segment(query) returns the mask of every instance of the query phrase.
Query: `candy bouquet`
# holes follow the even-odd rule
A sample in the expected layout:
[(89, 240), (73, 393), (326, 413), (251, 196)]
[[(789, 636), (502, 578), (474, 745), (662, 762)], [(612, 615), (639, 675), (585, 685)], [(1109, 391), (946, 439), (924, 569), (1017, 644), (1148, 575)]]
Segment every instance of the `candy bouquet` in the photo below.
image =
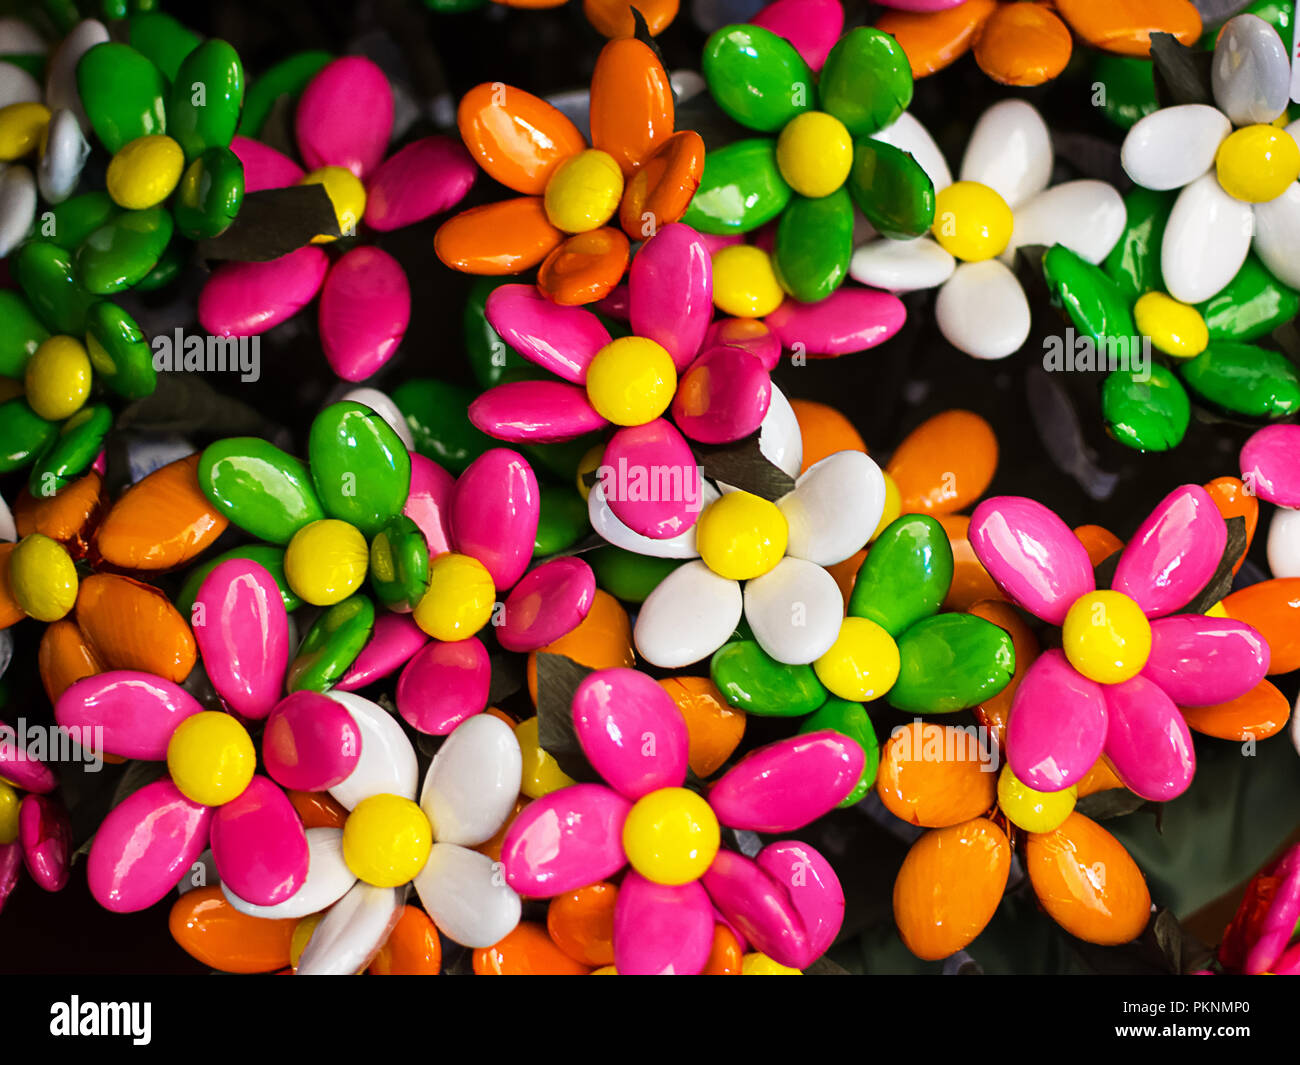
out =
[(276, 3), (165, 12), (154, 3), (30, 2), (0, 17), (0, 935), (5, 970), (73, 972), (77, 958), (57, 948), (64, 911), (105, 941), (105, 971), (309, 975), (773, 975), (929, 972), (1298, 973), (1300, 778), (1300, 425), (1300, 104), (1293, 102), (1293, 4), (1146, 0), (1036, 3), (948, 0), (605, 3), (287, 4), (300, 46), (275, 33)]

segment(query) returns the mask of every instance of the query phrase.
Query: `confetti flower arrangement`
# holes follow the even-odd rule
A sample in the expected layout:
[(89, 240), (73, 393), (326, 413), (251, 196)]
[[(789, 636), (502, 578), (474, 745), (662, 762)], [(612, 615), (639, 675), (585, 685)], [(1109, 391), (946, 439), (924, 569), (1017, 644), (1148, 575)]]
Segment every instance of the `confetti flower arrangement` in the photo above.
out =
[(583, 0), (216, 3), (203, 13), (141, 0), (27, 0), (0, 16), (0, 963), (5, 972), (343, 975), (1300, 974), (1300, 300), (1300, 88), (1295, 5), (1267, 0), (774, 0)]

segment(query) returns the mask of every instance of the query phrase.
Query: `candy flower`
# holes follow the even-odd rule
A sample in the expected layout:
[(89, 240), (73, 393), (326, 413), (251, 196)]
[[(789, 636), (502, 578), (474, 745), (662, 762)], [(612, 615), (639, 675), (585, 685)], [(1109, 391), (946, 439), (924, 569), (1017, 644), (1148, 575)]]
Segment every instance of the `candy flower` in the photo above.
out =
[(1222, 29), (1213, 53), (1212, 87), (1215, 106), (1187, 104), (1164, 108), (1139, 121), (1125, 138), (1122, 155), (1125, 171), (1139, 186), (1158, 191), (1181, 189), (1165, 229), (1160, 260), (1164, 282), (1173, 299), (1192, 306), (1215, 296), (1236, 276), (1252, 247), (1265, 266), (1283, 283), (1300, 288), (1300, 274), (1291, 240), (1300, 224), (1300, 146), (1295, 139), (1300, 127), (1279, 128), (1275, 123), (1286, 113), (1290, 86), (1288, 49), (1272, 26), (1256, 16), (1247, 14), (1232, 18)]
[(39, 758), (21, 744), (15, 731), (7, 725), (0, 727), (0, 911), (15, 888), (24, 866), (34, 882), (45, 891), (57, 892), (67, 884), (71, 872), (72, 832), (68, 816), (60, 802), (52, 795), (58, 784), (56, 774)]
[(990, 78), (1003, 84), (1022, 86), (1040, 85), (1057, 77), (1066, 68), (1073, 50), (1072, 32), (1091, 47), (1121, 56), (1142, 57), (1149, 55), (1151, 33), (1168, 32), (1190, 46), (1202, 32), (1201, 14), (1190, 0), (1158, 0), (1136, 4), (1113, 5), (1092, 0), (1060, 0), (1050, 6), (991, 0), (897, 0), (886, 5), (898, 9), (881, 15), (876, 21), (877, 28), (896, 37), (908, 55), (913, 75), (919, 79), (943, 69), (973, 50), (977, 64)]
[[(674, 132), (674, 91), (654, 49), (634, 37), (622, 37), (604, 45), (592, 76), (590, 98), (591, 148), (573, 123), (552, 105), (520, 89), (499, 82), (476, 85), (459, 103), (457, 122), (466, 148), (487, 174), (521, 197), (471, 209), (443, 223), (434, 241), (441, 262), (454, 269), (473, 274), (517, 274), (539, 265), (538, 288), (549, 300), (561, 305), (587, 304), (606, 297), (623, 276), (629, 257), (629, 237), (641, 241), (681, 218), (699, 182), (704, 156), (703, 141), (693, 131)], [(608, 224), (617, 213), (620, 229)]]
[(1237, 913), (1225, 931), (1218, 953), (1219, 963), (1230, 973), (1253, 975), (1265, 974), (1286, 975), (1300, 974), (1300, 943), (1296, 943), (1296, 930), (1300, 923), (1300, 846), (1294, 846), (1275, 862), (1251, 879)]
[[(1036, 244), (1061, 244), (1094, 265), (1105, 259), (1125, 228), (1124, 201), (1112, 186), (1096, 180), (1073, 181), (1049, 188), (1053, 162), (1050, 132), (1036, 108), (1021, 100), (1006, 100), (987, 108), (974, 129), (964, 155), (958, 182), (937, 182), (933, 237), (906, 243), (874, 241), (856, 249), (850, 271), (855, 280), (886, 290), (903, 291), (939, 287), (934, 313), (941, 333), (955, 347), (979, 359), (1001, 359), (1019, 350), (1030, 334), (1030, 308), (1022, 286), (1010, 268), (1019, 247)], [(1007, 152), (1007, 143), (1018, 145), (1016, 152)]]
[(707, 965), (714, 937), (714, 908), (756, 948), (783, 965), (804, 969), (830, 946), (843, 920), (843, 894), (831, 866), (810, 846), (790, 839), (767, 845), (754, 860), (721, 847), (721, 826), (779, 835), (796, 829), (828, 811), (855, 787), (865, 757), (857, 743), (833, 731), (821, 731), (771, 744), (751, 752), (702, 794), (685, 787), (688, 755), (687, 729), (682, 715), (661, 685), (633, 669), (610, 669), (591, 672), (576, 689), (572, 703), (573, 723), (584, 754), (608, 784), (578, 784), (553, 791), (527, 805), (507, 830), (501, 854), (507, 883), (525, 897), (552, 898), (611, 877), (627, 866), (614, 910), (613, 961), (619, 974), (697, 974)]
[(1209, 494), (1199, 485), (1184, 485), (1168, 495), (1154, 510), (1121, 553), (1109, 589), (1099, 589), (1087, 549), (1054, 512), (1023, 497), (995, 497), (980, 504), (973, 513), (969, 533), (974, 552), (1009, 599), (1038, 618), (1061, 627), (1062, 647), (1039, 656), (1016, 688), (1006, 732), (1007, 758), (1016, 778), (1039, 792), (1058, 792), (1073, 786), (1104, 752), (1124, 785), (1144, 798), (1165, 801), (1182, 793), (1192, 781), (1196, 758), (1180, 706), (1205, 707), (1230, 701), (1253, 689), (1269, 668), (1269, 644), (1251, 625), (1220, 616), (1175, 613), (1191, 601), (1216, 572), (1226, 543), (1226, 525)]
[[(723, 308), (729, 313), (760, 317), (776, 310), (783, 290), (804, 304), (826, 299), (846, 280), (852, 249), (855, 205), (878, 232), (900, 241), (924, 235), (934, 220), (935, 188), (924, 167), (888, 135), (911, 101), (912, 84), (905, 57), (894, 39), (869, 28), (852, 29), (830, 48), (818, 79), (798, 47), (762, 26), (739, 24), (719, 28), (706, 43), (701, 68), (714, 100), (731, 118), (758, 134), (708, 154), (701, 183), (683, 220), (705, 234), (736, 235), (777, 220), (773, 253), (766, 269), (767, 284), (748, 286), (761, 294), (759, 306)], [(743, 245), (720, 251), (714, 271), (741, 270), (745, 259), (766, 264), (765, 252)]]
[[(298, 151), (309, 171), (265, 144), (240, 136), (230, 146), (243, 165), (247, 192), (306, 184), (322, 184), (330, 198), (342, 237), (355, 237), (362, 225), (383, 233), (420, 222), (457, 204), (468, 192), (474, 177), (473, 165), (460, 146), (445, 136), (418, 138), (386, 158), (392, 132), (394, 107), (392, 89), (381, 68), (362, 56), (347, 56), (325, 65), (304, 88), (293, 119)], [(405, 271), (393, 257), (375, 246), (352, 245), (332, 262), (324, 247), (339, 238), (320, 234), (308, 245), (266, 262), (227, 262), (214, 269), (198, 299), (198, 318), (206, 331), (217, 336), (256, 336), (291, 318), (320, 292), (318, 319), (322, 348), (332, 369), (344, 380), (359, 381), (376, 373), (397, 351), (410, 321), (410, 290)]]

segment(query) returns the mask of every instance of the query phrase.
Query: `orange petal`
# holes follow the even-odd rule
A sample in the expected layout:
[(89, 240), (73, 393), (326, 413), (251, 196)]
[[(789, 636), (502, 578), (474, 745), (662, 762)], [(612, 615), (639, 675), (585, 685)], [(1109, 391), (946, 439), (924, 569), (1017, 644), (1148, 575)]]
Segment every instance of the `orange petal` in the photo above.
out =
[(1076, 527), (1073, 531), (1088, 553), (1091, 564), (1094, 568), (1111, 555), (1123, 548), (1124, 542), (1102, 526), (1089, 524)]
[(192, 889), (175, 901), (170, 913), (169, 927), (174, 940), (189, 954), (209, 967), (228, 973), (268, 973), (289, 965), (292, 935), (298, 919), (268, 919), (249, 916), (239, 912), (228, 902), (218, 885)]
[(570, 236), (547, 256), (539, 269), (537, 287), (554, 303), (565, 306), (582, 305), (598, 301), (610, 293), (622, 278), (629, 260), (630, 246), (627, 237), (619, 230), (607, 226), (598, 229)]
[(437, 975), (441, 968), (441, 942), (434, 922), (420, 909), (407, 904), (387, 940), (369, 966), (368, 972), (372, 975)]
[(66, 617), (49, 625), (43, 634), (38, 653), (38, 667), (43, 684), (51, 703), (56, 702), (63, 692), (76, 681), (105, 671), (105, 667), (98, 659), (75, 622)]
[(555, 945), (541, 925), (524, 921), (494, 946), (475, 950), (473, 956), (473, 970), (476, 975), (586, 975), (590, 968), (576, 962)]
[(435, 234), (435, 250), (440, 260), (450, 268), (472, 274), (499, 276), (518, 273), (534, 267), (559, 246), (565, 235), (548, 221), (541, 197), (523, 197), (472, 208), (444, 221)]
[(129, 488), (110, 509), (97, 533), (96, 548), (102, 558), (113, 565), (136, 570), (162, 570), (178, 566), (193, 558), (217, 539), (228, 526), (228, 520), (216, 510), (200, 489), (197, 474), (200, 455), (197, 453), (159, 468)]
[(1138, 2), (1100, 3), (1096, 0), (1055, 0), (1056, 10), (1074, 32), (1091, 46), (1122, 55), (1145, 57), (1150, 55), (1150, 35), (1154, 32), (1172, 33), (1183, 45), (1195, 45), (1203, 30), (1201, 14), (1189, 0), (1142, 0)]
[(835, 580), (839, 588), (847, 611), (848, 604), (857, 575), (869, 552), (864, 548), (840, 563), (833, 564), (825, 567)]
[(985, 928), (1001, 901), (1010, 867), (1011, 848), (1003, 830), (986, 818), (977, 818), (961, 824), (924, 833), (911, 847), (896, 878), (893, 894), (893, 910), (901, 939), (911, 952), (924, 960), (940, 960), (967, 946)]
[(189, 674), (196, 662), (196, 645), (188, 624), (162, 592), (152, 586), (118, 575), (94, 574), (82, 580), (75, 607), (75, 619), (94, 654), (109, 669), (131, 669), (150, 672), (180, 684)]
[(1235, 516), (1240, 516), (1245, 520), (1246, 548), (1234, 565), (1234, 574), (1239, 571), (1249, 550), (1257, 527), (1259, 512), (1258, 498), (1252, 493), (1247, 491), (1245, 484), (1238, 478), (1230, 476), (1223, 476), (1206, 483), (1204, 487), (1225, 520)]
[(612, 595), (602, 589), (597, 589), (587, 616), (576, 628), (552, 643), (529, 654), (526, 670), (528, 690), (534, 706), (537, 702), (536, 657), (538, 653), (551, 653), (563, 655), (591, 669), (622, 667), (633, 668), (635, 664), (630, 622), (626, 611)]
[(702, 975), (742, 975), (743, 952), (735, 935), (726, 925), (716, 923), (711, 951)]
[(493, 179), (524, 195), (539, 195), (544, 192), (548, 179), (561, 162), (586, 148), (585, 140), (571, 121), (552, 105), (526, 91), (497, 82), (479, 84), (467, 92), (458, 106), (457, 121), (464, 144), (479, 164)]
[(502, 845), (508, 830), (515, 819), (524, 808), (532, 800), (521, 794), (516, 800), (514, 807), (496, 834), (490, 839), (472, 849), (488, 856), (494, 861), (500, 861)]
[(968, 537), (970, 519), (967, 515), (939, 514), (937, 518), (948, 536), (954, 559), (954, 575), (942, 608), (951, 611), (963, 611), (969, 609), (972, 604), (984, 600), (1004, 598), (1002, 593), (975, 554)]
[(995, 804), (997, 773), (991, 769), (993, 763), (982, 757), (976, 738), (962, 729), (930, 722), (914, 723), (896, 728), (882, 748), (876, 785), (882, 803), (899, 818), (911, 824), (929, 827), (945, 827), (967, 821), (984, 813)]
[(1071, 56), (1072, 40), (1069, 29), (1046, 5), (1018, 2), (1001, 5), (986, 21), (980, 29), (974, 48), (977, 64), (993, 79), (1006, 85), (1025, 86), (1040, 85), (1055, 78), (1063, 71)]
[(1015, 669), (1011, 680), (1003, 690), (976, 708), (976, 715), (982, 724), (996, 732), (999, 748), (1005, 748), (1005, 729), (1014, 695), (1023, 677), (1041, 652), (1039, 641), (1016, 608), (1004, 600), (985, 600), (973, 604), (969, 609), (970, 613), (1000, 627), (1012, 637), (1015, 660)]
[(687, 130), (672, 135), (650, 155), (627, 181), (619, 212), (619, 221), (625, 232), (634, 240), (648, 239), (659, 228), (677, 221), (684, 215), (702, 177), (705, 153), (704, 141), (696, 132)]
[(102, 491), (102, 477), (93, 470), (50, 497), (34, 498), (24, 486), (16, 503), (14, 515), (19, 538), (37, 531), (63, 544), (74, 559), (83, 558), (86, 554), (93, 531), (106, 504)]
[(579, 964), (596, 967), (614, 964), (614, 912), (618, 889), (609, 882), (599, 882), (553, 898), (547, 911), (547, 929), (552, 940), (562, 951)]
[(814, 401), (794, 399), (790, 401), (797, 419), (802, 439), (803, 455), (801, 472), (806, 471), (810, 466), (831, 454), (845, 450), (868, 452), (865, 442), (848, 418), (831, 406)]
[(1291, 706), (1286, 696), (1269, 681), (1261, 680), (1255, 687), (1233, 700), (1212, 706), (1180, 708), (1188, 726), (1198, 732), (1215, 738), (1237, 741), (1266, 739), (1278, 733), (1290, 718)]
[(674, 100), (669, 78), (653, 48), (631, 36), (609, 41), (601, 50), (591, 80), (589, 116), (593, 147), (609, 153), (619, 165), (625, 176), (631, 175), (652, 152), (672, 136), (674, 127)]
[(1268, 675), (1287, 673), (1300, 668), (1300, 577), (1266, 580), (1232, 593), (1221, 602), (1229, 616), (1253, 627), (1269, 642), (1271, 655)]
[(1116, 945), (1134, 940), (1145, 928), (1150, 914), (1150, 895), (1142, 873), (1127, 851), (1106, 829), (1075, 811), (1052, 833), (1030, 834), (1023, 859), (1034, 890), (1046, 912), (1069, 933), (1088, 942), (1104, 945)]
[(650, 35), (656, 36), (669, 26), (679, 11), (679, 0), (584, 0), (583, 5), (584, 12), (589, 22), (606, 37), (631, 37), (635, 31), (635, 24), (631, 11), (634, 6), (645, 19)]
[(962, 509), (976, 499), (986, 490), (996, 470), (998, 458), (997, 440), (989, 423), (974, 412), (956, 409), (935, 415), (913, 430), (898, 447), (886, 468), (898, 486), (902, 513), (950, 513)]
[(730, 706), (709, 678), (690, 676), (662, 678), (659, 683), (672, 698), (685, 718), (688, 732), (690, 767), (699, 778), (706, 778), (722, 766), (738, 746), (746, 728), (746, 715)]
[(27, 617), (26, 611), (20, 606), (13, 593), (9, 578), (10, 555), (17, 545), (11, 542), (0, 542), (0, 630), (7, 629)]
[(895, 37), (907, 55), (914, 78), (921, 78), (945, 68), (969, 51), (980, 27), (997, 8), (997, 0), (968, 0), (958, 6), (935, 12), (915, 12), (892, 10), (881, 16), (875, 24), (878, 29)]
[(1124, 787), (1107, 758), (1103, 754), (1079, 781), (1077, 785), (1079, 798), (1098, 792)]
[(347, 815), (347, 810), (326, 792), (310, 792), (295, 790), (286, 790), (286, 794), (302, 822), (305, 829), (316, 828), (343, 828)]

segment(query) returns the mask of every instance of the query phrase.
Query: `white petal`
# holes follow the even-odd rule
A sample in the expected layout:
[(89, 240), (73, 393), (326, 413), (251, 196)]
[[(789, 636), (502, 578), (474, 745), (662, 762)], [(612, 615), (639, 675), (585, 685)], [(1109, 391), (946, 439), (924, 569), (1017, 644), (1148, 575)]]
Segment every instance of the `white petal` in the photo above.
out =
[(32, 171), (26, 166), (17, 165), (6, 167), (0, 175), (0, 259), (6, 256), (24, 239), (31, 228), (35, 217), (37, 202), (37, 190)]
[(0, 55), (43, 55), (48, 51), (44, 40), (38, 32), (22, 19), (10, 17), (0, 18)]
[(960, 264), (953, 276), (939, 291), (935, 306), (936, 321), (945, 338), (960, 350), (979, 359), (1001, 359), (1020, 349), (1028, 338), (1031, 323), (1029, 306), (1020, 282), (1008, 267), (996, 260)]
[(488, 856), (459, 846), (440, 842), (434, 845), (424, 869), (415, 877), (414, 885), (427, 913), (444, 935), (456, 942), (471, 948), (487, 947), (497, 943), (517, 926), (521, 911), (521, 899), (506, 883), (503, 869)]
[(1293, 288), (1300, 288), (1300, 183), (1293, 183), (1283, 195), (1269, 202), (1255, 205), (1255, 226), (1254, 247), (1257, 255), (1277, 278)]
[[(696, 546), (696, 528), (694, 524), (683, 533), (668, 539), (654, 539), (634, 532), (615, 515), (605, 499), (602, 484), (598, 480), (592, 487), (588, 496), (589, 520), (596, 533), (611, 544), (642, 555), (664, 558), (696, 558), (699, 553)], [(721, 494), (712, 485), (701, 479), (701, 510)]]
[(933, 240), (925, 237), (910, 241), (877, 240), (857, 248), (852, 257), (850, 265), (850, 276), (862, 284), (896, 293), (934, 288), (946, 281), (956, 269), (956, 261), (953, 256)]
[(16, 524), (9, 506), (2, 496), (0, 496), (0, 541), (16, 542), (17, 538)]
[(1290, 90), (1291, 72), (1288, 51), (1291, 42), (1284, 42), (1271, 25), (1255, 15), (1240, 15), (1228, 21), (1220, 33), (1214, 50), (1211, 71), (1213, 92), (1216, 103), (1237, 126), (1273, 122), (1286, 108)]
[(844, 561), (865, 545), (879, 523), (885, 504), (885, 482), (879, 466), (863, 452), (848, 450), (829, 455), (813, 465), (799, 477), (794, 490), (777, 502), (789, 525), (788, 554), (824, 566)]
[(282, 918), (299, 918), (322, 911), (333, 905), (348, 892), (357, 879), (344, 860), (342, 846), (342, 829), (322, 827), (306, 830), (309, 859), (308, 874), (299, 889), (285, 901), (269, 906), (252, 904), (239, 897), (223, 882), (220, 889), (235, 909), (250, 916), (273, 919)]
[(909, 113), (905, 111), (896, 121), (886, 128), (871, 135), (875, 139), (882, 141), (911, 154), (932, 181), (936, 194), (952, 184), (951, 172), (941, 151), (925, 126)]
[(13, 63), (0, 63), (0, 107), (6, 107), (15, 103), (38, 102), (41, 98), (41, 88), (39, 83), (26, 71)]
[(1184, 303), (1197, 304), (1214, 296), (1231, 281), (1243, 264), (1250, 249), (1254, 219), (1252, 205), (1235, 200), (1222, 189), (1215, 173), (1211, 172), (1191, 183), (1179, 194), (1167, 223), (1162, 245), (1162, 273), (1168, 293)]
[(695, 663), (709, 656), (726, 642), (740, 621), (744, 609), (740, 584), (713, 573), (703, 561), (694, 561), (681, 566), (668, 575), (648, 596), (637, 615), (634, 637), (637, 650), (650, 664), (664, 668), (677, 668)]
[(297, 975), (353, 975), (363, 970), (386, 941), (402, 912), (405, 889), (381, 888), (358, 881), (325, 915), (313, 932), (297, 966)]
[(1270, 524), (1267, 545), (1267, 557), (1270, 569), (1274, 578), (1300, 577), (1300, 510), (1279, 507), (1274, 513)]
[(744, 589), (744, 613), (756, 640), (768, 655), (780, 662), (793, 665), (811, 663), (828, 651), (837, 638), (844, 612), (843, 599), (834, 577), (823, 567), (799, 558), (786, 557), (771, 571), (746, 583)]
[(988, 108), (977, 122), (964, 156), (960, 172), (960, 180), (982, 182), (999, 192), (1013, 210), (1048, 186), (1053, 163), (1053, 152), (1048, 128), (1037, 110), (1025, 101), (1010, 98)]
[(77, 24), (63, 40), (51, 56), (46, 69), (45, 103), (52, 111), (67, 108), (73, 110), (84, 132), (90, 129), (90, 125), (81, 103), (76, 78), (76, 70), (81, 57), (91, 48), (110, 39), (108, 31), (102, 23), (94, 19), (85, 19)]
[(48, 127), (46, 147), (37, 168), (37, 178), (41, 194), (49, 203), (56, 204), (63, 202), (75, 191), (83, 168), (91, 150), (74, 113), (66, 108), (53, 113)]
[(1187, 104), (1160, 109), (1138, 121), (1127, 134), (1122, 147), (1121, 160), (1126, 173), (1137, 184), (1150, 189), (1163, 191), (1182, 187), (1204, 174), (1213, 166), (1219, 146), (1232, 131), (1230, 120), (1217, 108), (1201, 104)]
[(1044, 191), (1015, 211), (1013, 232), (1010, 243), (1001, 258), (1008, 265), (1012, 264), (1016, 249), (1023, 246), (1062, 244), (1092, 264), (1098, 264), (1104, 260), (1124, 232), (1127, 218), (1125, 203), (1119, 192), (1108, 183), (1094, 180), (1080, 180), (1061, 184)]
[(420, 805), (430, 820), (435, 839), (440, 842), (474, 846), (491, 839), (508, 817), (519, 794), (522, 765), (521, 749), (512, 729), (499, 719), (487, 714), (477, 714), (467, 719), (454, 729), (436, 753), (429, 768), (420, 798)]
[(351, 714), (361, 734), (361, 751), (357, 764), (345, 780), (328, 791), (332, 796), (349, 811), (363, 799), (376, 794), (393, 794), (415, 800), (418, 771), (415, 752), (401, 727), (394, 718), (375, 703), (353, 693), (331, 690), (324, 693), (341, 703)]
[(370, 387), (361, 387), (349, 391), (341, 397), (341, 401), (351, 401), (369, 407), (383, 418), (401, 439), (408, 452), (415, 449), (414, 440), (409, 426), (397, 405), (386, 393)]

